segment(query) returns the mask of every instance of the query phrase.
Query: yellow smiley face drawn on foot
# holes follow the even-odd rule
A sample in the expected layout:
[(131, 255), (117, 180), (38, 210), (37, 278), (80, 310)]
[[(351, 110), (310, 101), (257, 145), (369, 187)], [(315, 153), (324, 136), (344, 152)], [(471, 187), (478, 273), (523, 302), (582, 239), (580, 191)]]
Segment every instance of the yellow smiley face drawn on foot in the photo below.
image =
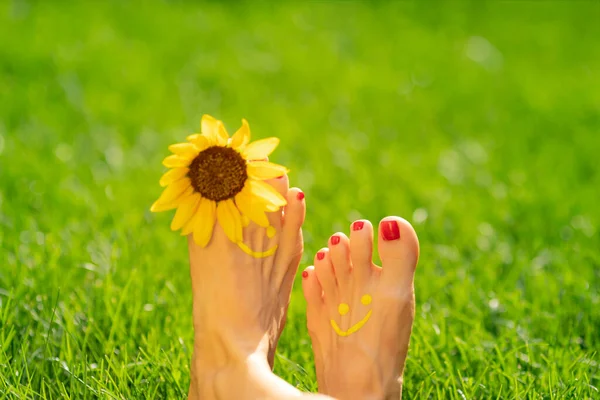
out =
[[(333, 319), (330, 321), (333, 329), (338, 335), (343, 337), (348, 336), (360, 330), (369, 319), (372, 314), (372, 310), (369, 311), (364, 318), (349, 328), (348, 330), (344, 331), (341, 330), (338, 325)], [(349, 305), (345, 303), (339, 303), (338, 310), (339, 314), (343, 316), (349, 312)], [(372, 300), (372, 296), (366, 294), (361, 297), (361, 303), (364, 305), (369, 305)]]

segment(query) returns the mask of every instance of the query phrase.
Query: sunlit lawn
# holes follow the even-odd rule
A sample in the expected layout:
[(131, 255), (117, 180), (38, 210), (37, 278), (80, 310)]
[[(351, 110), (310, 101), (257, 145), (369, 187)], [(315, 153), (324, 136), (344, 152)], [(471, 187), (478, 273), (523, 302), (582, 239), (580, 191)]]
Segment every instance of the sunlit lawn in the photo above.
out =
[[(472, 2), (365, 4), (356, 2), (222, 5), (218, 3), (30, 2), (0, 2), (0, 399), (33, 398), (183, 398), (187, 392), (192, 341), (190, 284), (185, 240), (168, 229), (171, 214), (152, 215), (148, 208), (160, 192), (158, 183), (167, 146), (196, 130), (203, 112), (224, 120), (231, 132), (247, 117), (255, 138), (278, 135), (283, 141), (271, 160), (291, 167), (290, 180), (305, 191), (308, 207), (304, 267), (335, 230), (347, 231), (351, 221), (362, 216), (375, 222), (391, 213), (411, 220), (420, 236), (422, 254), (416, 278), (417, 313), (405, 377), (405, 398), (473, 399), (478, 398), (600, 398), (600, 296), (600, 51), (600, 5), (596, 2)], [(305, 304), (297, 284), (276, 363), (276, 373), (303, 390), (317, 391), (311, 349), (305, 326)]]

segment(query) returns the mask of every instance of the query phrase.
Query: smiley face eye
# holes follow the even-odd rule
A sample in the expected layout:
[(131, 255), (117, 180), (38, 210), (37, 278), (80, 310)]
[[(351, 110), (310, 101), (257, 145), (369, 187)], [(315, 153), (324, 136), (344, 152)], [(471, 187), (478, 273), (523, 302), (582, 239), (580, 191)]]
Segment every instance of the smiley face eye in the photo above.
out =
[(349, 312), (349, 305), (345, 303), (340, 303), (339, 307), (338, 305), (338, 310), (339, 314), (343, 316)]
[(367, 305), (371, 303), (372, 299), (373, 298), (369, 295), (363, 295), (361, 298), (361, 302), (363, 305)]

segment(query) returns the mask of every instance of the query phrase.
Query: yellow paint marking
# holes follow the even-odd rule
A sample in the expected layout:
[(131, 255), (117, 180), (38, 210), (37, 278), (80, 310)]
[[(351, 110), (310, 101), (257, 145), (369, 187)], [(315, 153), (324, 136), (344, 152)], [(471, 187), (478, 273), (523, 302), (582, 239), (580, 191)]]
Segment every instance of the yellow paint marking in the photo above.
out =
[(276, 245), (272, 248), (266, 251), (262, 252), (256, 252), (250, 249), (246, 244), (242, 242), (237, 243), (241, 250), (252, 257), (257, 258), (265, 258), (270, 256), (274, 254), (279, 246)]
[(338, 335), (343, 337), (351, 335), (351, 334), (356, 332), (364, 326), (364, 325), (369, 319), (372, 313), (371, 309), (364, 318), (356, 324), (351, 327), (346, 331), (342, 331), (337, 324), (333, 319), (330, 321), (332, 326), (334, 330)]
[(242, 225), (244, 227), (248, 227), (250, 223), (250, 221), (249, 217), (243, 214), (241, 215)]
[(349, 305), (345, 303), (341, 303), (338, 308), (338, 310), (339, 314), (343, 316), (349, 312)]

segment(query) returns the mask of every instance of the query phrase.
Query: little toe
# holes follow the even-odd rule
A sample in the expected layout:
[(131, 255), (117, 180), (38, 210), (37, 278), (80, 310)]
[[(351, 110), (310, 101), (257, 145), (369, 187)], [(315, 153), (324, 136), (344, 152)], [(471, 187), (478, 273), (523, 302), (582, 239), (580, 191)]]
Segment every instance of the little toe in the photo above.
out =
[(309, 308), (322, 306), (323, 302), (323, 297), (322, 299), (323, 290), (317, 278), (314, 266), (308, 266), (302, 273), (302, 283), (303, 293), (306, 300)]
[(323, 248), (317, 252), (315, 256), (314, 264), (316, 275), (324, 293), (325, 299), (335, 299), (337, 296), (337, 283), (330, 257), (329, 250), (328, 248)]
[(396, 286), (412, 285), (415, 270), (419, 255), (419, 242), (415, 231), (409, 222), (399, 217), (390, 216), (385, 218), (380, 222), (379, 229), (379, 238), (378, 243), (379, 255), (382, 261), (382, 280)]
[(373, 227), (369, 220), (357, 220), (351, 225), (350, 248), (350, 252), (354, 276), (359, 281), (364, 281), (368, 280), (372, 273), (373, 269), (372, 255), (373, 251)]
[(329, 242), (330, 255), (337, 281), (341, 291), (345, 294), (349, 292), (349, 283), (352, 266), (350, 259), (349, 239), (345, 234), (338, 232), (330, 237)]

